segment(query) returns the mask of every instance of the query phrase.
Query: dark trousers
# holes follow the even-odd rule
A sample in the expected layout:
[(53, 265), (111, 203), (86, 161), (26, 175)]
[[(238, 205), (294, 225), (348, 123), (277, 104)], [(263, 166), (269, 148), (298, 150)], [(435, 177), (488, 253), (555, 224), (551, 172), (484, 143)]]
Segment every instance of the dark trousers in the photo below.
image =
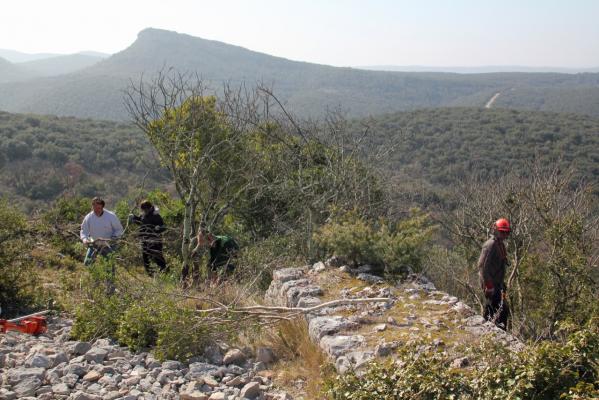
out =
[(154, 261), (158, 267), (161, 272), (168, 272), (168, 268), (165, 260), (163, 254), (163, 247), (162, 242), (148, 242), (144, 241), (142, 244), (142, 255), (144, 267), (149, 275), (153, 275), (155, 271), (151, 267), (151, 262)]
[(227, 262), (221, 263), (209, 263), (209, 267), (212, 273), (222, 271), (228, 273), (233, 273), (235, 269), (235, 265), (232, 263), (228, 262), (229, 260), (225, 261)]
[(508, 322), (510, 311), (507, 302), (503, 297), (503, 293), (505, 293), (503, 289), (495, 290), (492, 296), (486, 297), (486, 302), (484, 310), (484, 318), (488, 321), (492, 322), (501, 329), (506, 330)]

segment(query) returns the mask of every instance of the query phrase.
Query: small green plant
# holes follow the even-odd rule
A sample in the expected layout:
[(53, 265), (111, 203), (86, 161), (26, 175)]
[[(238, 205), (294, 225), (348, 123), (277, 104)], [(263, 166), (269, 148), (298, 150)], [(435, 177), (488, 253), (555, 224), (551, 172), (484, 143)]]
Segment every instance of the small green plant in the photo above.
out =
[(71, 334), (75, 339), (86, 341), (91, 341), (97, 338), (110, 337), (115, 337), (116, 332), (121, 318), (128, 305), (127, 299), (116, 295), (106, 295), (104, 287), (97, 287), (98, 295), (91, 299), (84, 301), (75, 309), (75, 320)]
[(118, 328), (115, 334), (118, 341), (129, 348), (134, 351), (140, 351), (155, 345), (158, 337), (158, 331), (159, 316), (154, 313), (151, 307), (147, 304), (136, 303), (131, 305), (122, 315), (120, 319)]
[(5, 201), (0, 199), (0, 305), (3, 317), (13, 316), (29, 310), (36, 307), (35, 300), (36, 289), (39, 283), (34, 267), (27, 253), (31, 246), (30, 227), (26, 220), (24, 215)]
[(156, 345), (154, 352), (157, 358), (162, 360), (171, 359), (186, 361), (190, 358), (203, 352), (203, 350), (208, 343), (215, 338), (215, 333), (220, 330), (217, 326), (209, 326), (199, 319), (193, 310), (186, 308), (179, 308), (167, 307), (160, 313), (159, 318), (158, 333)]
[(323, 225), (314, 235), (314, 241), (328, 253), (348, 258), (354, 265), (365, 264), (384, 266), (386, 272), (391, 275), (403, 274), (411, 269), (416, 271), (420, 270), (426, 246), (431, 241), (435, 228), (430, 222), (429, 217), (416, 208), (408, 218), (392, 224), (385, 221), (372, 222), (354, 212), (347, 213)]
[(339, 217), (320, 227), (314, 235), (314, 241), (328, 252), (345, 257), (355, 265), (367, 263), (380, 265), (383, 261), (382, 255), (377, 250), (377, 243), (380, 237), (380, 233), (364, 218), (359, 216), (356, 212), (350, 212)]
[(599, 393), (599, 331), (595, 323), (570, 333), (564, 343), (549, 341), (534, 344), (519, 352), (508, 351), (496, 342), (485, 341), (464, 351), (475, 365), (467, 370), (457, 370), (451, 367), (451, 360), (447, 354), (438, 350), (419, 351), (414, 348), (403, 348), (397, 355), (397, 361), (383, 364), (372, 363), (363, 375), (359, 377), (353, 372), (328, 379), (325, 386), (325, 394), (332, 400), (403, 399), (427, 400), (432, 399), (492, 400), (515, 399), (527, 400), (582, 399), (596, 399)]

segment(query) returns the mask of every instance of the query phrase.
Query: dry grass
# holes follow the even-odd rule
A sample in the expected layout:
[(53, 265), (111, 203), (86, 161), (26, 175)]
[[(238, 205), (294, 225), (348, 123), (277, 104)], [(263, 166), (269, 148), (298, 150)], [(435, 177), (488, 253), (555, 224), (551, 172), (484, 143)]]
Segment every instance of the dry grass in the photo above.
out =
[(43, 247), (38, 246), (32, 249), (30, 253), (32, 263), (28, 278), (32, 280), (32, 286), (30, 289), (39, 305), (49, 309), (56, 309), (62, 311), (72, 311), (79, 302), (77, 295), (81, 278), (85, 271), (84, 267), (75, 260), (67, 256), (62, 256)]
[(302, 396), (306, 399), (322, 399), (320, 394), (323, 381), (323, 369), (328, 363), (327, 357), (309, 337), (307, 324), (302, 316), (291, 321), (283, 321), (263, 333), (262, 344), (272, 348), (279, 360), (273, 367), (275, 374), (275, 384), (295, 395)]
[(189, 290), (189, 294), (201, 298), (207, 299), (207, 302), (201, 302), (202, 308), (210, 308), (215, 307), (216, 303), (212, 303), (212, 301), (227, 305), (233, 305), (242, 306), (247, 304), (252, 296), (252, 292), (246, 289), (235, 281), (224, 281), (217, 284), (202, 284), (193, 290)]
[(341, 289), (348, 288), (353, 288), (355, 292), (361, 290), (370, 285), (366, 282), (358, 279), (346, 273), (336, 270), (331, 270), (324, 274), (319, 274), (314, 276), (315, 283), (323, 289), (324, 294), (321, 298), (322, 302), (338, 299)]

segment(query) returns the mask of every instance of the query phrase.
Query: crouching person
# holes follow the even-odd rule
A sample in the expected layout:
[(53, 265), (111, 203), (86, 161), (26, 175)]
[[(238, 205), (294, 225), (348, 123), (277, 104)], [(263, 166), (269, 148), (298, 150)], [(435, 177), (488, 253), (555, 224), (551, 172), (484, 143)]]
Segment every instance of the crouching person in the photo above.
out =
[(230, 273), (234, 271), (236, 259), (239, 249), (238, 245), (232, 237), (224, 235), (213, 235), (211, 232), (201, 229), (198, 234), (197, 239), (198, 243), (196, 247), (193, 251), (194, 253), (198, 251), (200, 247), (207, 247), (209, 250), (209, 256), (208, 266), (210, 271), (213, 276), (225, 273)]
[(166, 229), (164, 222), (158, 211), (149, 200), (145, 200), (140, 203), (141, 217), (130, 213), (129, 218), (131, 222), (140, 225), (139, 232), (139, 236), (141, 240), (142, 257), (145, 270), (150, 276), (155, 272), (150, 263), (154, 262), (158, 267), (160, 272), (165, 273), (169, 271), (163, 253), (163, 249), (162, 234)]

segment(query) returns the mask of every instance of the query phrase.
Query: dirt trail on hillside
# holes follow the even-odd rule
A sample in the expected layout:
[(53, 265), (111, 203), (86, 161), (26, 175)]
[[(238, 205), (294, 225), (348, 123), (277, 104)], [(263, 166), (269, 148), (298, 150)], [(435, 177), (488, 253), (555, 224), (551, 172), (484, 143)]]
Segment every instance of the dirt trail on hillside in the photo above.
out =
[(485, 107), (486, 108), (488, 109), (492, 107), (493, 103), (494, 103), (501, 93), (502, 92), (496, 92), (486, 104)]

